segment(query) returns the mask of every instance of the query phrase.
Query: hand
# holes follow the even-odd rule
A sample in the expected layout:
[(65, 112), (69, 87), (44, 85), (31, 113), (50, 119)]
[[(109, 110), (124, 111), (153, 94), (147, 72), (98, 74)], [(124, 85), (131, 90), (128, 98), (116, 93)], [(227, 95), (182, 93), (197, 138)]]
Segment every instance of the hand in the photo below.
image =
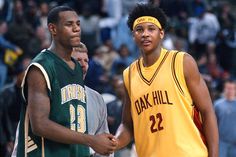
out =
[(102, 155), (109, 155), (113, 153), (117, 146), (117, 143), (115, 137), (113, 135), (105, 133), (101, 134), (92, 136), (91, 143), (90, 147), (96, 152)]

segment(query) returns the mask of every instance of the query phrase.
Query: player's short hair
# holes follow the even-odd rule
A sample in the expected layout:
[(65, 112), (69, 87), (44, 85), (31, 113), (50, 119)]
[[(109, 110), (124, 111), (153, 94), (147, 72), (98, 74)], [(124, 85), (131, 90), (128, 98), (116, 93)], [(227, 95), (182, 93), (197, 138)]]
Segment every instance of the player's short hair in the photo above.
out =
[(84, 43), (80, 42), (80, 45), (78, 47), (82, 49), (87, 49), (86, 45)]
[(236, 84), (236, 79), (232, 77), (230, 77), (224, 80), (224, 84), (229, 83), (231, 83)]
[(69, 11), (74, 11), (73, 9), (68, 6), (58, 6), (53, 8), (49, 11), (47, 19), (47, 24), (51, 23), (56, 24), (58, 23), (59, 19), (59, 14), (60, 12)]
[(129, 14), (127, 24), (131, 31), (133, 31), (133, 24), (136, 19), (143, 16), (150, 16), (156, 18), (160, 23), (163, 29), (165, 30), (167, 23), (167, 17), (163, 10), (156, 5), (155, 4), (147, 3), (138, 3), (134, 8)]

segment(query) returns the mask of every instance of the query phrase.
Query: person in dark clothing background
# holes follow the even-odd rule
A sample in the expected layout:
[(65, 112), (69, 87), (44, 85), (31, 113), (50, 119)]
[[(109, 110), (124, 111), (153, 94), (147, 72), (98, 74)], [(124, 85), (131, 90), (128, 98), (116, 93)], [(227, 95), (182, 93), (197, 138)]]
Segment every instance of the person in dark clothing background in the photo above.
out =
[(2, 103), (0, 103), (0, 156), (3, 157), (8, 157), (8, 154), (9, 156), (11, 151), (13, 147), (14, 136), (13, 138), (12, 133), (13, 135), (12, 131), (11, 124), (8, 114), (6, 105)]
[(10, 155), (13, 148), (13, 144), (15, 137), (15, 133), (20, 117), (20, 112), (23, 101), (21, 93), (21, 83), (24, 75), (24, 71), (32, 59), (28, 57), (24, 57), (18, 64), (17, 63), (12, 74), (13, 75), (13, 81), (10, 83), (5, 85), (1, 91), (0, 92), (0, 109), (1, 107), (0, 114), (0, 122), (1, 126), (0, 131), (0, 142), (1, 146), (0, 148), (1, 152), (0, 157), (8, 157), (8, 155)]

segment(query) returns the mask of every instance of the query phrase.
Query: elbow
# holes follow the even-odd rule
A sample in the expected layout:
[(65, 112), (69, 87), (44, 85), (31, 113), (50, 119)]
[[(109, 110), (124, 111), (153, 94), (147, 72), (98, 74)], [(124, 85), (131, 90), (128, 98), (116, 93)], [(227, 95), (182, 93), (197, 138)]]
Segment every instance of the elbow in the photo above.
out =
[(31, 127), (33, 134), (37, 136), (42, 136), (42, 134), (41, 130), (35, 127)]
[(44, 135), (45, 126), (47, 126), (41, 121), (34, 121), (30, 123), (31, 125), (31, 129), (34, 135), (41, 136), (43, 137)]

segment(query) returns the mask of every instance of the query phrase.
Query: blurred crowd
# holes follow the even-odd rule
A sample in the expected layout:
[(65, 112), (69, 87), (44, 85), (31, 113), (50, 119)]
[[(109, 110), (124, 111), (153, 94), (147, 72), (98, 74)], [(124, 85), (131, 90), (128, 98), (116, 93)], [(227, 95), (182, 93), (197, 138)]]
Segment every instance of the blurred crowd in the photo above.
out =
[(165, 12), (169, 19), (169, 23), (162, 46), (168, 49), (175, 49), (179, 51), (184, 51), (189, 53), (196, 59), (199, 69), (209, 88), (213, 102), (222, 97), (223, 87), (223, 82), (229, 78), (234, 79), (236, 75), (236, 26), (234, 7), (230, 1), (212, 0), (124, 0), (59, 0), (55, 1), (51, 0), (0, 0), (0, 103), (0, 153), (3, 150), (11, 150), (14, 140), (16, 126), (19, 119), (22, 100), (20, 90), (20, 86), (22, 74), (32, 58), (43, 49), (47, 48), (50, 43), (50, 37), (47, 27), (47, 14), (50, 8), (59, 5), (68, 5), (77, 11), (80, 16), (81, 26), (82, 31), (81, 36), (81, 41), (87, 45), (89, 57), (89, 69), (85, 81), (86, 85), (96, 90), (103, 95), (108, 109), (108, 121), (110, 131), (114, 134), (121, 121), (121, 99), (123, 90), (119, 87), (122, 80), (122, 72), (130, 63), (139, 57), (139, 51), (133, 41), (132, 34), (126, 24), (129, 11), (133, 8), (136, 3), (144, 3), (148, 2), (159, 5)]

